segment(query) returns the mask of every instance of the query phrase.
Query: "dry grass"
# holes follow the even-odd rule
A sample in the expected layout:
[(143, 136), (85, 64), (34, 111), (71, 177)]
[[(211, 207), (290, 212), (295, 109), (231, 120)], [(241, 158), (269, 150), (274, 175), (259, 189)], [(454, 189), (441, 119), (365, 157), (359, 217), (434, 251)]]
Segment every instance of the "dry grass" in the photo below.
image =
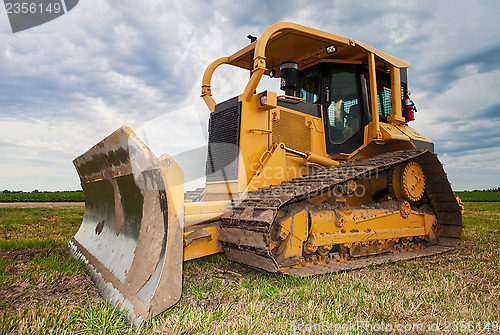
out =
[[(466, 203), (467, 213), (464, 218), (464, 235), (459, 248), (446, 254), (410, 261), (363, 269), (347, 273), (332, 274), (306, 279), (300, 279), (256, 271), (228, 261), (220, 254), (185, 263), (183, 296), (177, 305), (153, 319), (138, 330), (129, 327), (122, 315), (101, 304), (86, 302), (71, 306), (56, 302), (35, 303), (28, 308), (8, 309), (4, 306), (4, 311), (0, 318), (0, 333), (31, 334), (50, 332), (58, 333), (112, 334), (116, 333), (165, 334), (289, 334), (293, 326), (318, 325), (348, 324), (362, 321), (372, 324), (421, 324), (427, 327), (438, 322), (443, 326), (445, 322), (460, 321), (473, 321), (474, 329), (467, 333), (477, 333), (479, 322), (484, 326), (487, 322), (500, 321), (500, 213), (500, 203)], [(354, 328), (345, 332), (364, 334), (364, 330)], [(422, 329), (415, 328), (405, 333), (422, 333)], [(311, 333), (320, 333), (324, 328), (319, 327)], [(2, 277), (2, 284), (8, 281), (8, 277)], [(494, 329), (490, 323), (490, 330), (483, 333), (491, 333)], [(77, 269), (74, 274), (82, 273)]]

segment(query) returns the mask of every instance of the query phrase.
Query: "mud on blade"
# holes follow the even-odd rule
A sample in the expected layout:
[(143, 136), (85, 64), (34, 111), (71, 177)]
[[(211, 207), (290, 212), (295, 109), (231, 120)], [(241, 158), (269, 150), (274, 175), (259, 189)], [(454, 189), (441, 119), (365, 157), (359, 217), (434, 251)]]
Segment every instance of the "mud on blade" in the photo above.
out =
[(108, 303), (125, 312), (134, 324), (139, 325), (148, 318), (161, 312), (176, 303), (179, 299), (182, 291), (183, 223), (183, 172), (171, 157), (166, 155), (158, 159), (136, 135), (127, 127), (122, 127), (79, 157), (74, 160), (74, 164), (79, 174), (85, 197), (85, 213), (81, 227), (69, 244), (75, 256), (84, 260), (101, 295)]

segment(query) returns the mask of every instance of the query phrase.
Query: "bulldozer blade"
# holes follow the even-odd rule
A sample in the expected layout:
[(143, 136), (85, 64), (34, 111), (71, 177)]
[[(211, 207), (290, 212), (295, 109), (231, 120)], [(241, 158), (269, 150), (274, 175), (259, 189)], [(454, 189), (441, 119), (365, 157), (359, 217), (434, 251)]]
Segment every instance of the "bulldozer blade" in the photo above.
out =
[(85, 212), (82, 225), (69, 244), (74, 256), (84, 261), (101, 295), (107, 303), (126, 313), (131, 322), (138, 326), (144, 321), (172, 306), (180, 299), (182, 288), (184, 193), (184, 175), (182, 170), (170, 156), (165, 155), (158, 159), (136, 135), (127, 127), (122, 127), (73, 161), (79, 174), (85, 197)]

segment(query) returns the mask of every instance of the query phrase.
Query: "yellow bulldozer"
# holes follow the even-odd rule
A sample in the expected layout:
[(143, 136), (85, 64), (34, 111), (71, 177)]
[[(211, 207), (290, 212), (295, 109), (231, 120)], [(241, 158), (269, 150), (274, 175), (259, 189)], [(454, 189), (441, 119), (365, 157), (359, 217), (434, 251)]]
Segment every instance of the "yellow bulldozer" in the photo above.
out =
[[(155, 156), (130, 128), (122, 127), (74, 160), (85, 195), (85, 213), (81, 227), (69, 244), (73, 254), (84, 261), (103, 298), (112, 305), (126, 312), (131, 321), (137, 325), (175, 304), (181, 297), (183, 261), (223, 252), (229, 260), (267, 271), (302, 277), (352, 269), (385, 262), (410, 259), (444, 252), (457, 247), (462, 231), (462, 213), (442, 167), (434, 151), (434, 144), (407, 124), (414, 119), (415, 107), (408, 95), (407, 76), (408, 63), (360, 42), (296, 24), (284, 22), (271, 25), (259, 38), (232, 55), (218, 59), (208, 66), (202, 80), (202, 96), (210, 112), (205, 188), (184, 192), (184, 172), (169, 155)], [(249, 70), (251, 75), (243, 93), (227, 101), (216, 103), (211, 95), (211, 77), (222, 63)], [(279, 79), (283, 94), (267, 91), (255, 93), (263, 75)]]

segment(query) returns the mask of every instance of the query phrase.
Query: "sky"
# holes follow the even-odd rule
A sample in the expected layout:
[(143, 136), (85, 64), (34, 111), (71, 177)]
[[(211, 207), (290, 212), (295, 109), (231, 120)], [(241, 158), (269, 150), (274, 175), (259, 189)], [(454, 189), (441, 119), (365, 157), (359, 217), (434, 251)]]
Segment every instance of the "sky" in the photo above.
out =
[[(247, 35), (260, 36), (265, 29), (276, 22), (289, 21), (357, 40), (411, 63), (408, 74), (409, 88), (418, 111), (411, 126), (434, 142), (436, 151), (455, 190), (495, 188), (500, 186), (500, 14), (499, 0), (413, 1), (383, 1), (336, 0), (311, 2), (288, 0), (263, 1), (194, 0), (136, 1), (82, 0), (67, 14), (35, 28), (12, 33), (4, 6), (0, 11), (0, 190), (76, 190), (82, 187), (71, 161), (122, 125), (130, 126), (158, 156), (166, 152), (181, 160), (185, 152), (195, 153), (202, 171), (205, 165), (203, 152), (206, 141), (209, 112), (200, 97), (201, 80), (205, 68), (215, 59), (232, 54), (249, 43)], [(226, 66), (216, 70), (212, 82), (212, 90), (215, 100), (220, 102), (240, 94), (248, 81), (248, 72)], [(189, 179), (191, 185), (201, 186), (204, 179), (195, 173)], [(257, 90), (279, 87), (268, 80)]]

